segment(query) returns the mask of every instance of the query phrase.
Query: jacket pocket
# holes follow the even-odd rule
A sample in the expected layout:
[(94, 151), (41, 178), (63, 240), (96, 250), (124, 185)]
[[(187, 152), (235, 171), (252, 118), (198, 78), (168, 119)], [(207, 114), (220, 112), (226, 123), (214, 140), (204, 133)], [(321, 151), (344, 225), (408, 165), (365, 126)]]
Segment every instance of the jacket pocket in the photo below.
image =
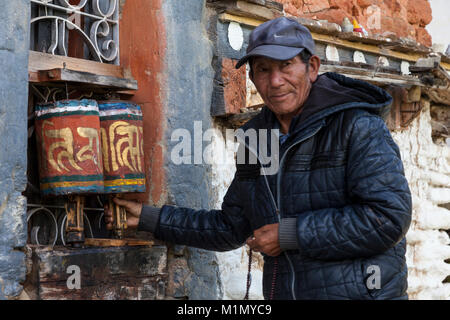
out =
[(292, 156), (287, 167), (287, 171), (299, 172), (306, 171), (310, 171), (320, 169), (326, 169), (342, 167), (346, 165), (347, 161), (347, 155), (345, 151), (339, 150), (330, 151), (318, 152), (314, 154), (307, 154), (297, 153)]

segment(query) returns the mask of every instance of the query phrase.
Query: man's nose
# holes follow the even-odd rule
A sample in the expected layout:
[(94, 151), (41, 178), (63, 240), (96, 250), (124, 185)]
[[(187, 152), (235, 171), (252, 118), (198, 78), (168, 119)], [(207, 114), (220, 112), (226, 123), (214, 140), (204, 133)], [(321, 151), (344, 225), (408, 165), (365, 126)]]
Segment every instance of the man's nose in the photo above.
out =
[(281, 86), (284, 84), (284, 80), (282, 74), (279, 70), (272, 70), (270, 74), (270, 84), (271, 86), (276, 88)]

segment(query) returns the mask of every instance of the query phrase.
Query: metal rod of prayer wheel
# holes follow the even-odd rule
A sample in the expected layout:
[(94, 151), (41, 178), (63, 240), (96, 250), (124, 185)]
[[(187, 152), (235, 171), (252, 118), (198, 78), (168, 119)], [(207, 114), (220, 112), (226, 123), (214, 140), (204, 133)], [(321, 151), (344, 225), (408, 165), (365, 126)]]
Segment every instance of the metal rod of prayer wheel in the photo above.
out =
[(124, 236), (124, 232), (126, 228), (127, 230), (127, 223), (126, 210), (125, 208), (118, 205), (113, 202), (113, 197), (109, 197), (109, 207), (111, 208), (113, 215), (112, 213), (113, 221), (113, 236), (118, 239), (122, 239)]
[(73, 196), (69, 196), (65, 206), (67, 215), (66, 232), (66, 242), (70, 245), (74, 247), (80, 247), (84, 242), (84, 227), (83, 220), (84, 200), (85, 200), (83, 196), (75, 195)]

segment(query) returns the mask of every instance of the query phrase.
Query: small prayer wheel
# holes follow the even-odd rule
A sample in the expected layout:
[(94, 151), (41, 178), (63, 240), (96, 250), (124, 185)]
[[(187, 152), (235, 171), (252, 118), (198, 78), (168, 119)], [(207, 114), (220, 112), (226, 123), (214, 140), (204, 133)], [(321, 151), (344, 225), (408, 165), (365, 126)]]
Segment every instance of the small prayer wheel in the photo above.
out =
[[(143, 119), (141, 109), (138, 105), (130, 102), (120, 101), (104, 101), (99, 103), (99, 107), (104, 175), (104, 191), (108, 194), (118, 194), (132, 192), (145, 192), (145, 176), (143, 142)], [(126, 214), (125, 209), (113, 204), (111, 195), (109, 203), (113, 212), (113, 226), (114, 233), (117, 238), (122, 238), (126, 224)]]

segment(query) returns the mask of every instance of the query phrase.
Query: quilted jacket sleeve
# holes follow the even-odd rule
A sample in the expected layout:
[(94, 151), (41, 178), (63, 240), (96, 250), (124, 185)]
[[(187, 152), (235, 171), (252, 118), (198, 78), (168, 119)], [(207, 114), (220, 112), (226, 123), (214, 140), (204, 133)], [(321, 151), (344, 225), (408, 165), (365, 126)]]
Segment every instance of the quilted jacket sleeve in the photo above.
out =
[(166, 205), (161, 208), (158, 227), (154, 233), (157, 238), (168, 242), (200, 248), (208, 250), (221, 251), (225, 251), (235, 249), (243, 245), (251, 233), (249, 222), (243, 214), (243, 202), (241, 201), (240, 183), (236, 175), (224, 198), (221, 210), (198, 210), (187, 208)]
[(355, 120), (349, 139), (347, 171), (347, 179), (348, 193), (352, 203), (341, 208), (329, 208), (303, 213), (298, 216), (296, 225), (298, 245), (301, 252), (312, 258), (326, 260), (336, 260), (376, 255), (381, 253), (397, 244), (405, 235), (410, 225), (412, 208), (410, 190), (406, 179), (398, 147), (393, 140), (382, 119), (371, 115), (365, 115)]

